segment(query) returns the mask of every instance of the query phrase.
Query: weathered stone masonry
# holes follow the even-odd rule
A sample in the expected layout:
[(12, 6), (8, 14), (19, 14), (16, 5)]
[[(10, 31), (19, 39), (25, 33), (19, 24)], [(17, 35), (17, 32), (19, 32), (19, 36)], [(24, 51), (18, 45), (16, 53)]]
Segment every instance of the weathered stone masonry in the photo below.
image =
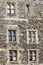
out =
[[(38, 0), (40, 1), (36, 0), (1, 0), (3, 1), (0, 0), (0, 64), (3, 65), (7, 65), (5, 64), (12, 65), (22, 65), (20, 64), (29, 65), (43, 65), (43, 3), (40, 3), (43, 1), (41, 0), (42, 1)], [(38, 31), (38, 43), (33, 43), (29, 44), (31, 43), (27, 44), (27, 29), (35, 29), (33, 30), (37, 29)], [(17, 37), (18, 35), (17, 42), (13, 43), (15, 42), (8, 42), (7, 40), (7, 36), (8, 32), (7, 34), (8, 29), (16, 29), (18, 31), (17, 35), (18, 33)], [(15, 15), (7, 15), (7, 11), (6, 13), (7, 7), (7, 2), (9, 2), (13, 3), (11, 2), (15, 3)], [(28, 59), (28, 54), (29, 50), (33, 50), (31, 51), (36, 50), (37, 52), (37, 61), (36, 62), (32, 61), (30, 62)], [(9, 60), (9, 50), (17, 50), (18, 54), (17, 55), (17, 61), (12, 62), (10, 61)], [(28, 9), (26, 6), (27, 3), (29, 6), (29, 12)], [(10, 28), (8, 28), (8, 25), (12, 25), (12, 27)], [(17, 28), (16, 26), (13, 28), (14, 25), (17, 25)]]

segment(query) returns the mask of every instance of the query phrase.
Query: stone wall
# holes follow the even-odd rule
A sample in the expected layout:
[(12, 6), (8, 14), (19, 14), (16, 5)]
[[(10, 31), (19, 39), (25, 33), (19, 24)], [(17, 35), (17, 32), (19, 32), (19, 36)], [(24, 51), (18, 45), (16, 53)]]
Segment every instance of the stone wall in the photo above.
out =
[[(19, 50), (19, 54), (20, 54), (19, 60), (18, 62), (14, 62), (16, 63), (12, 62), (13, 63), (10, 62), (11, 65), (17, 64), (18, 65), (20, 64), (18, 63), (19, 61), (20, 63), (21, 64), (28, 64), (28, 53), (27, 49), (37, 49), (35, 50), (39, 49), (38, 56), (39, 61), (35, 63), (37, 64), (37, 65), (41, 63), (43, 63), (43, 19), (41, 11), (42, 13), (43, 11), (43, 4), (39, 4), (41, 3), (36, 1), (31, 0), (33, 1), (27, 0), (17, 0), (19, 1), (15, 0), (17, 1), (11, 0), (3, 0), (1, 1), (0, 2), (0, 49), (2, 49), (2, 51), (0, 51), (1, 58), (0, 59), (0, 63), (2, 63), (4, 65), (5, 64), (6, 65), (6, 64), (8, 60), (9, 59), (7, 55), (8, 51), (5, 50), (8, 50), (8, 46), (10, 50), (11, 49), (15, 49)], [(13, 44), (15, 43), (7, 43), (7, 25), (18, 25), (19, 35), (19, 43)], [(27, 44), (27, 29), (37, 29), (38, 31), (38, 45), (37, 43), (33, 44)], [(13, 17), (11, 16), (6, 15), (6, 2), (9, 2), (7, 1), (16, 3), (17, 7), (16, 5), (17, 9), (16, 8), (17, 12), (16, 10), (16, 16), (14, 15)], [(26, 11), (26, 4), (27, 4), (31, 5), (29, 7), (29, 11)], [(12, 20), (4, 19), (5, 18), (14, 18)], [(17, 18), (19, 19), (23, 19), (21, 20), (16, 20)], [(25, 50), (22, 50), (23, 49)]]

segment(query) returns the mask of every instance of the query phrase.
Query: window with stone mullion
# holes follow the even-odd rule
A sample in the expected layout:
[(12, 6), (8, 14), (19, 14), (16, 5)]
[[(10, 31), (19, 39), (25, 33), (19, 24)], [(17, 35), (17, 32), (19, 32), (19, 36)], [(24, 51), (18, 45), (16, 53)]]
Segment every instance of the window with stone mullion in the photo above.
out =
[(8, 33), (9, 31), (9, 41), (16, 41), (16, 31), (10, 31), (9, 29)]
[(36, 61), (36, 51), (30, 51), (30, 56), (29, 54), (30, 58), (30, 61)]
[(16, 61), (17, 59), (17, 51), (10, 51), (10, 61)]
[(10, 14), (14, 14), (14, 4), (10, 3), (8, 3), (7, 6), (7, 13)]

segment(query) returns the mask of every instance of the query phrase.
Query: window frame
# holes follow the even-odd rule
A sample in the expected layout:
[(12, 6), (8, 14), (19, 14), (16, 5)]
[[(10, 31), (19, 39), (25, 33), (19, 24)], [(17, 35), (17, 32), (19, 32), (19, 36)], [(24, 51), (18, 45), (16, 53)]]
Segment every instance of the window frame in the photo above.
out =
[[(16, 34), (17, 35), (17, 33), (16, 30), (8, 30), (8, 39), (9, 37), (9, 31), (12, 32), (12, 36), (11, 34), (12, 38), (13, 39), (8, 41), (15, 42), (16, 42), (16, 38), (14, 41), (13, 38), (13, 32), (15, 32)], [(16, 36), (16, 37), (17, 37), (17, 36)]]
[[(11, 7), (8, 9), (7, 7), (7, 11), (8, 11), (9, 9), (10, 12), (10, 13), (7, 12), (7, 14), (8, 15), (15, 15), (15, 3), (7, 2), (7, 6), (10, 5), (9, 7)], [(13, 5), (14, 9), (10, 8), (12, 7)], [(13, 10), (14, 10), (14, 13), (11, 12)]]
[[(17, 55), (18, 55), (18, 51), (17, 50), (9, 50), (9, 60), (10, 62), (17, 61), (18, 60), (18, 56)], [(10, 51), (12, 52), (12, 60), (10, 60)], [(16, 56), (13, 55), (13, 54), (15, 51), (16, 53)], [(14, 57), (16, 57), (16, 60), (13, 60)]]
[[(35, 50), (30, 50), (29, 51), (29, 61), (37, 61), (36, 60), (36, 58), (37, 54), (36, 53), (34, 57), (33, 54), (33, 53), (37, 51)], [(30, 55), (30, 51), (31, 51), (32, 55), (31, 53), (31, 56)], [(30, 57), (32, 56), (31, 60), (30, 59)], [(35, 60), (32, 59), (35, 57)]]
[[(27, 44), (33, 43), (31, 44), (37, 43), (38, 45), (38, 30), (36, 29), (27, 29)], [(28, 38), (29, 32), (37, 32), (35, 33), (36, 37), (36, 41), (34, 43), (33, 41), (29, 42), (29, 36)]]

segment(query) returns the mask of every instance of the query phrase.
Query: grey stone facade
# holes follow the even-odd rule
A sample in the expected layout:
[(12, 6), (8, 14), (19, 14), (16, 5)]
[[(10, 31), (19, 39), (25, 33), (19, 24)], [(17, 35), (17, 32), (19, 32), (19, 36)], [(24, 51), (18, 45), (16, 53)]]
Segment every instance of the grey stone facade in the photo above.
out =
[[(43, 0), (0, 0), (0, 65), (7, 65), (5, 64), (10, 65), (43, 65)], [(30, 42), (28, 45), (27, 42), (27, 30), (30, 29), (30, 30), (33, 29), (31, 30), (35, 29), (33, 30), (37, 29), (38, 31), (37, 36), (38, 34), (38, 44), (37, 42), (33, 43), (31, 41), (31, 45)], [(17, 42), (13, 43), (15, 42), (8, 42), (7, 34), (9, 34), (7, 32), (10, 28), (11, 30), (14, 29), (15, 30), (16, 28), (17, 31), (17, 35), (18, 33), (17, 38)], [(10, 2), (15, 4), (15, 14), (13, 15), (8, 15), (6, 11), (7, 11), (7, 2)], [(17, 50), (18, 54), (17, 59), (18, 57), (18, 60), (13, 62), (10, 62), (9, 59), (9, 50)], [(28, 59), (28, 50), (36, 50), (37, 52), (37, 61), (31, 61), (31, 63)], [(26, 6), (28, 3), (28, 9)], [(10, 26), (11, 24), (11, 28)]]

